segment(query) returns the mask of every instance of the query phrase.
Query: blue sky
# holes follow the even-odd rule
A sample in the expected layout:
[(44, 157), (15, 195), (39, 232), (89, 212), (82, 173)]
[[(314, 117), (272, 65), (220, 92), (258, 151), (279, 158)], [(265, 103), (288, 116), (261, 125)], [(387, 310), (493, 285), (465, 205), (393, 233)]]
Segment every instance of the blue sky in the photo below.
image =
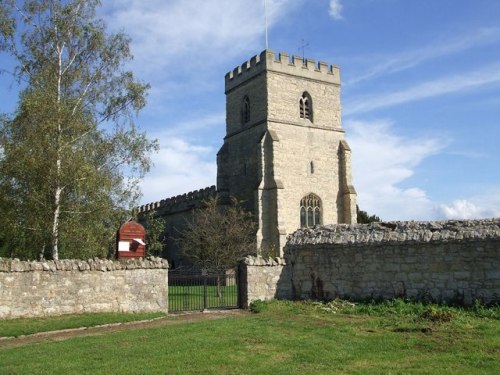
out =
[[(500, 216), (500, 0), (268, 0), (269, 46), (273, 51), (301, 54), (299, 47), (305, 40), (305, 56), (341, 66), (343, 125), (353, 152), (353, 174), (360, 208), (388, 220), (425, 220)], [(161, 150), (154, 158), (155, 166), (143, 181), (143, 204), (215, 184), (216, 180), (215, 155), (222, 143), (225, 131), (224, 74), (265, 49), (264, 0), (105, 0), (100, 13), (112, 31), (123, 30), (133, 38), (132, 47), (135, 58), (131, 66), (138, 77), (152, 85), (147, 107), (138, 115), (137, 124), (160, 142)], [(16, 102), (17, 86), (3, 74), (0, 89), (0, 112), (12, 111)], [(7, 67), (8, 62), (3, 55), (0, 61)]]

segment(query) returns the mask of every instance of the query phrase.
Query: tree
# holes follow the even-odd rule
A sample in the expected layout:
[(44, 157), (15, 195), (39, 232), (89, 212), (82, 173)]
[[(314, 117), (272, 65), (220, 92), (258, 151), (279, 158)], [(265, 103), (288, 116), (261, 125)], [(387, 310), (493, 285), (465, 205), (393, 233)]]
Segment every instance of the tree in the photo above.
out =
[(160, 256), (164, 246), (165, 242), (165, 220), (154, 211), (149, 211), (144, 214), (139, 216), (139, 222), (145, 227), (146, 231), (146, 237), (147, 249), (148, 255)]
[(220, 274), (236, 266), (239, 260), (246, 255), (255, 254), (255, 234), (256, 226), (249, 212), (243, 210), (236, 199), (232, 199), (229, 205), (220, 205), (218, 198), (210, 198), (205, 203), (203, 207), (193, 212), (192, 220), (188, 221), (178, 241), (183, 254), (199, 268)]
[(359, 209), (359, 206), (356, 206), (357, 212), (357, 223), (362, 224), (367, 224), (373, 222), (379, 222), (381, 221), (379, 217), (375, 215), (367, 215), (369, 214), (365, 211)]
[[(107, 34), (102, 20), (96, 18), (96, 7), (100, 5), (100, 0), (28, 0), (22, 1), (8, 0), (0, 3), (0, 47), (16, 59), (17, 68), (14, 74), (23, 84), (18, 108), (13, 118), (3, 117), (0, 121), (0, 203), (2, 211), (0, 245), (12, 256), (32, 257), (48, 255), (53, 258), (104, 255), (108, 252), (115, 230), (125, 217), (125, 211), (135, 204), (139, 195), (138, 181), (150, 167), (149, 154), (158, 146), (138, 130), (133, 120), (134, 116), (145, 104), (145, 97), (149, 86), (136, 80), (131, 72), (123, 69), (124, 64), (133, 58), (129, 49), (130, 39), (123, 34)], [(16, 23), (23, 23), (21, 33)]]
[(9, 12), (10, 8), (8, 4), (4, 4), (0, 3), (0, 36), (3, 38), (0, 38), (0, 50), (7, 48), (5, 41), (9, 39), (13, 36), (15, 29), (15, 24), (14, 19), (10, 16)]

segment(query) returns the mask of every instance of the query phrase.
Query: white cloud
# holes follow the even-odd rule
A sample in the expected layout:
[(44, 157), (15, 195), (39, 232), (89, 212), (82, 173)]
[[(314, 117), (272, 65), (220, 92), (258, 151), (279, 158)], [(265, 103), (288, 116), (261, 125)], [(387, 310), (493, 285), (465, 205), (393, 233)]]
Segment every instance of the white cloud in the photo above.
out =
[(433, 97), (453, 93), (461, 92), (478, 88), (479, 87), (500, 83), (500, 64), (496, 63), (471, 72), (462, 72), (457, 75), (425, 82), (409, 88), (393, 92), (361, 98), (344, 105), (345, 109), (344, 114), (349, 115), (367, 112), (377, 109)]
[(342, 5), (340, 0), (330, 0), (329, 9), (329, 13), (331, 17), (337, 20), (343, 19), (342, 18), (342, 13), (341, 15), (342, 9)]
[(446, 145), (444, 141), (436, 139), (423, 139), (405, 138), (395, 134), (389, 121), (381, 120), (373, 122), (349, 121), (345, 126), (348, 130), (348, 140), (353, 151), (353, 166), (354, 184), (358, 193), (359, 207), (371, 214), (376, 214), (384, 220), (395, 220), (428, 219), (435, 214), (434, 208), (435, 206), (424, 190), (416, 186), (403, 188), (399, 185), (414, 174), (414, 169), (425, 159), (437, 153)]
[(352, 84), (369, 79), (375, 78), (383, 75), (387, 75), (412, 68), (430, 60), (466, 51), (466, 50), (490, 44), (498, 43), (500, 40), (500, 28), (483, 28), (473, 32), (450, 39), (446, 39), (434, 40), (424, 47), (387, 56), (371, 56), (362, 60), (370, 62), (370, 67), (364, 74), (359, 72), (355, 78), (345, 83)]
[[(186, 137), (193, 134), (197, 137), (200, 130), (205, 130), (214, 129), (217, 127), (221, 129), (224, 128), (225, 122), (225, 113), (212, 113), (196, 118), (187, 119), (180, 123), (170, 126), (160, 133), (156, 135), (156, 138), (160, 139), (160, 142), (170, 142), (170, 137)], [(222, 137), (220, 140), (222, 146)], [(193, 136), (191, 136), (192, 140)]]
[(491, 216), (488, 211), (483, 208), (476, 205), (466, 200), (456, 200), (449, 204), (440, 204), (437, 210), (439, 214), (443, 216), (447, 219), (467, 219), (483, 217), (487, 217)]
[[(103, 5), (108, 24), (115, 30), (125, 30), (132, 38), (132, 45), (138, 68), (154, 77), (158, 71), (163, 76), (187, 69), (195, 68), (202, 70), (209, 66), (213, 66), (234, 56), (252, 51), (264, 49), (264, 4), (248, 0), (167, 0), (107, 0)], [(268, 22), (271, 27), (289, 11), (300, 4), (300, 1), (284, 0), (268, 0)]]
[(402, 187), (414, 173), (416, 167), (420, 165), (426, 159), (443, 151), (448, 145), (448, 141), (443, 139), (421, 138), (410, 138), (397, 135), (394, 130), (390, 121), (384, 120), (370, 122), (354, 121), (346, 121), (347, 139), (353, 151), (353, 172), (354, 184), (358, 194), (358, 203), (361, 209), (371, 214), (377, 215), (383, 220), (428, 220), (473, 219), (493, 217), (500, 217), (500, 187), (486, 188), (479, 195), (460, 198), (450, 202), (434, 202), (425, 190), (418, 186)]
[(170, 137), (166, 139), (160, 139), (161, 148), (158, 154), (153, 156), (153, 161), (155, 165), (154, 170), (145, 177), (141, 183), (141, 189), (143, 193), (143, 199), (140, 201), (144, 204), (156, 201), (210, 186), (216, 184), (216, 164), (214, 160), (216, 150), (212, 148), (198, 145), (192, 144), (181, 138), (177, 137)]
[(438, 216), (444, 219), (472, 219), (479, 218), (500, 217), (500, 188), (494, 189), (484, 189), (481, 195), (469, 197), (465, 199), (457, 199), (450, 203), (440, 204), (435, 208)]

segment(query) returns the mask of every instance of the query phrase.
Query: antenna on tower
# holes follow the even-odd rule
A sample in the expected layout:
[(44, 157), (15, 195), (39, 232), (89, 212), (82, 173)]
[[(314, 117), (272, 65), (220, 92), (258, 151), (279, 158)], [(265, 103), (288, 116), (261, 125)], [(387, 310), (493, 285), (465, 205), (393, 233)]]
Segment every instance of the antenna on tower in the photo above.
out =
[(265, 43), (266, 51), (269, 47), (268, 42), (268, 27), (267, 10), (267, 0), (264, 0), (264, 4), (265, 18)]

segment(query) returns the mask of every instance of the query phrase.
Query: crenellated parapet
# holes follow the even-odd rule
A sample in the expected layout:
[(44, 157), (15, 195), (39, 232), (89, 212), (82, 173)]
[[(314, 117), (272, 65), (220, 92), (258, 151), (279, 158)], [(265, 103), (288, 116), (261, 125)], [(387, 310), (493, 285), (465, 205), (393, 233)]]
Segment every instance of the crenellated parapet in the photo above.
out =
[(161, 211), (161, 214), (166, 214), (180, 211), (197, 206), (207, 199), (216, 196), (216, 186), (211, 186), (203, 189), (196, 190), (185, 194), (179, 195), (159, 201), (146, 204), (141, 206), (136, 209), (139, 214), (146, 213), (150, 211)]
[(340, 85), (340, 73), (338, 65), (330, 65), (322, 61), (318, 62), (311, 59), (305, 59), (300, 56), (292, 56), (283, 52), (276, 55), (273, 50), (264, 50), (264, 51), (237, 67), (232, 71), (227, 73), (225, 77), (225, 89), (226, 93), (251, 78), (265, 71), (271, 71), (284, 74), (291, 74), (301, 76), (305, 78)]

